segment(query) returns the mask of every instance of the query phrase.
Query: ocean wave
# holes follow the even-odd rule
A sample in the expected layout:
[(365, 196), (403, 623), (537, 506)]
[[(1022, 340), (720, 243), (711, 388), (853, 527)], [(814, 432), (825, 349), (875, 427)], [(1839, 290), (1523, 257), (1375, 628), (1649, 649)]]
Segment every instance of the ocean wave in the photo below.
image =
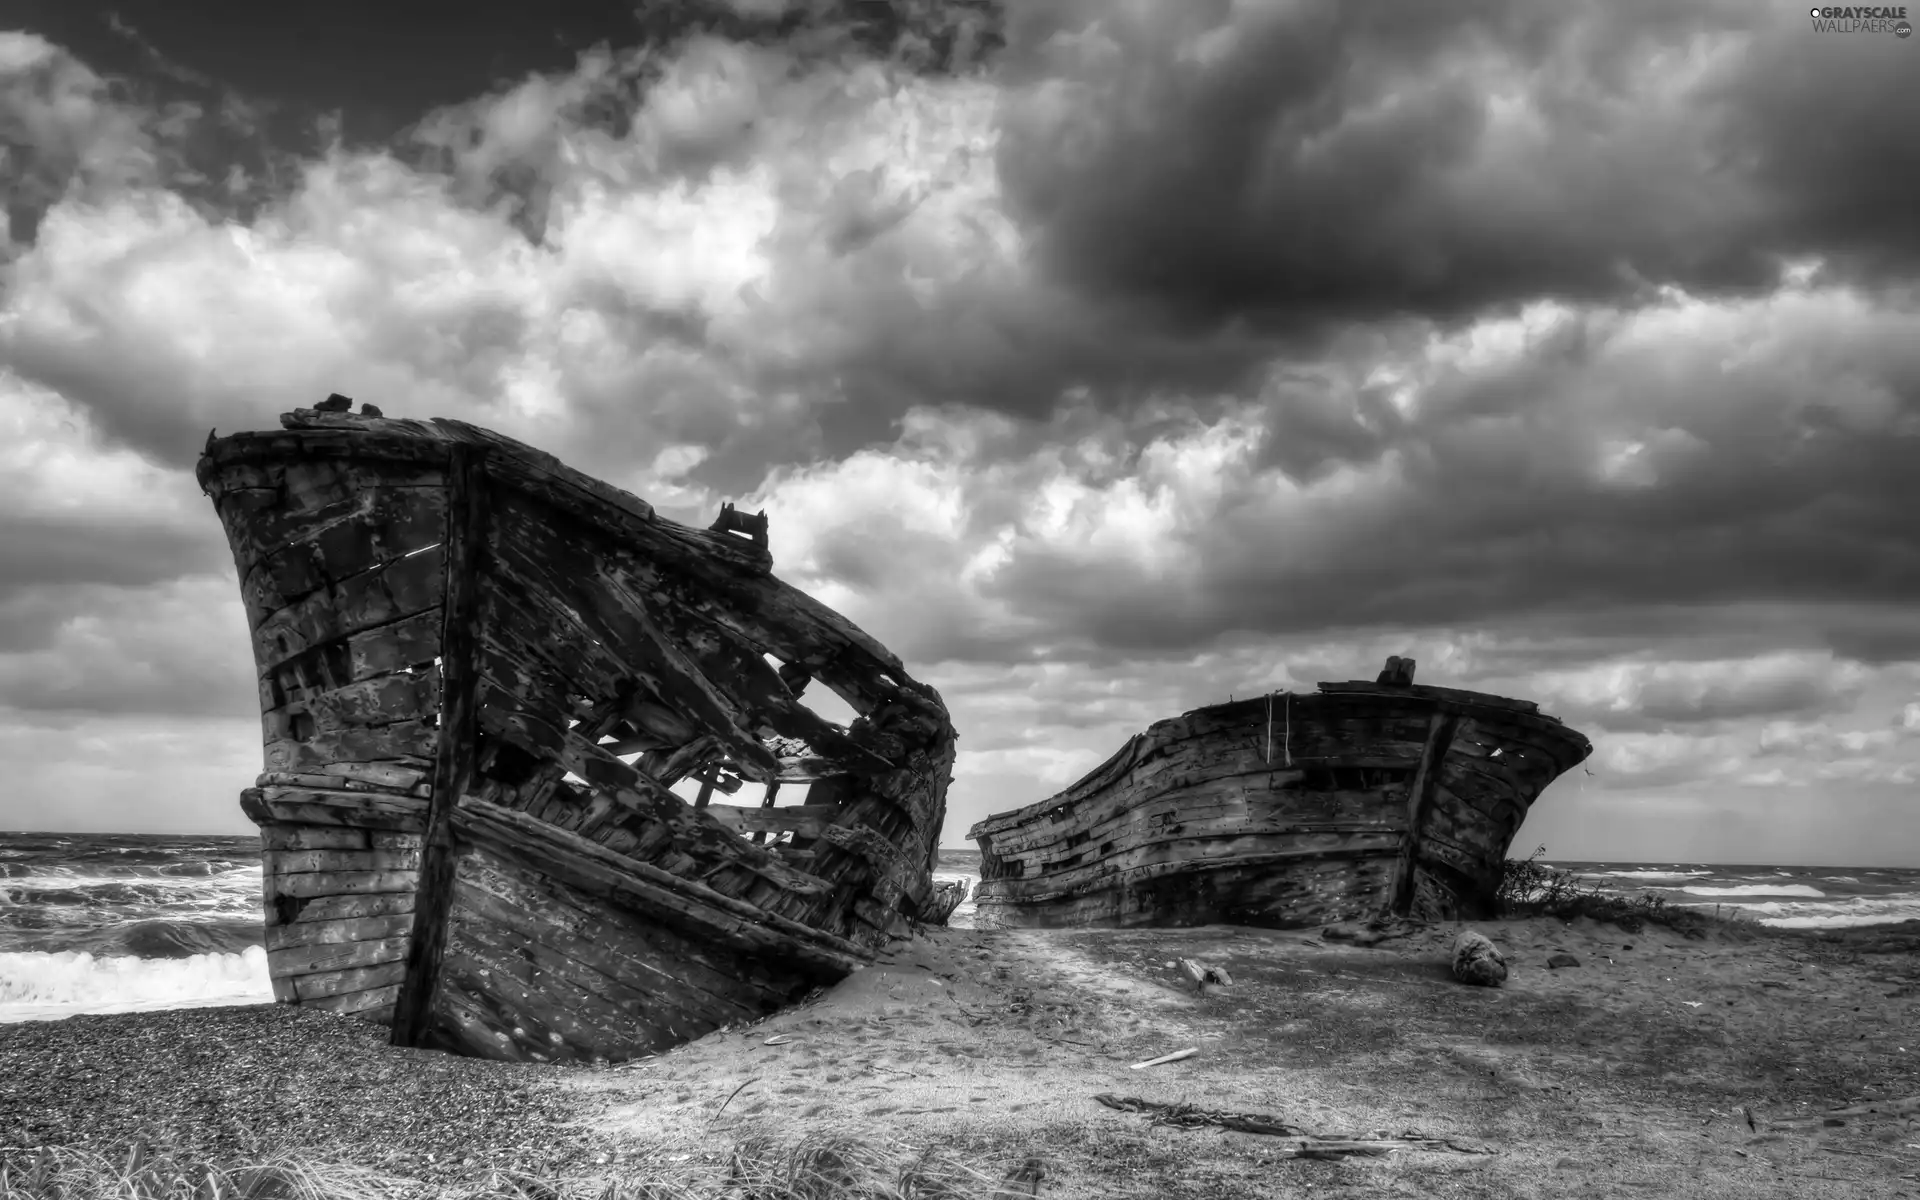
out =
[(1712, 871), (1702, 870), (1615, 870), (1595, 873), (1597, 877), (1630, 878), (1639, 879), (1683, 879), (1710, 875)]
[(0, 1022), (40, 1019), (83, 1012), (130, 1011), (151, 1008), (271, 1002), (273, 996), (264, 947), (252, 946), (238, 953), (199, 954), (184, 958), (157, 959), (95, 955), (81, 951), (0, 953)]
[(1812, 903), (1785, 901), (1770, 901), (1742, 907), (1741, 911), (1768, 927), (1805, 929), (1851, 927), (1898, 923), (1910, 919), (1920, 919), (1920, 894), (1908, 893), (1883, 897), (1852, 897), (1840, 902)]
[(257, 914), (244, 917), (111, 919), (86, 924), (46, 919), (48, 914), (29, 912), (20, 915), (28, 919), (0, 924), (0, 951), (54, 953), (69, 951), (92, 953), (97, 956), (175, 959), (204, 954), (238, 953), (262, 942), (262, 927)]
[(185, 921), (162, 919), (145, 920), (94, 931), (72, 948), (104, 955), (123, 955), (152, 959), (190, 958), (198, 955), (239, 953), (262, 943), (263, 929), (256, 917), (248, 920)]
[(1825, 899), (1826, 893), (1810, 886), (1798, 884), (1752, 884), (1720, 887), (1712, 886), (1686, 886), (1679, 890), (1696, 895), (1730, 897), (1781, 896)]
[(0, 902), (14, 906), (101, 907), (124, 907), (173, 909), (230, 908), (237, 904), (252, 904), (258, 901), (261, 874), (258, 867), (223, 872), (215, 876), (135, 876), (121, 877), (60, 874), (45, 872), (0, 879)]
[(224, 877), (259, 879), (262, 869), (260, 862), (237, 862), (221, 859), (188, 862), (132, 865), (102, 864), (74, 865), (19, 862), (0, 863), (0, 878), (44, 885), (97, 886), (135, 882), (181, 887), (196, 886), (205, 880)]
[(1824, 881), (1830, 883), (1842, 883), (1857, 884), (1862, 881), (1856, 877), (1836, 875), (1823, 877)]

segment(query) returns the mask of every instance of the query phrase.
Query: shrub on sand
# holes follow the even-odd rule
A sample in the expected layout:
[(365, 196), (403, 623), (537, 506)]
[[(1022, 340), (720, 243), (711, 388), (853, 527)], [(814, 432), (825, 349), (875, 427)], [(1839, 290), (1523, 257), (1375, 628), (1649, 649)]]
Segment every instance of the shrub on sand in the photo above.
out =
[(1614, 924), (1629, 932), (1637, 932), (1649, 924), (1670, 928), (1689, 938), (1703, 938), (1710, 929), (1732, 937), (1752, 936), (1758, 929), (1757, 923), (1734, 916), (1711, 915), (1691, 907), (1669, 904), (1665, 897), (1648, 891), (1632, 898), (1611, 894), (1594, 885), (1583, 887), (1576, 876), (1538, 861), (1547, 848), (1543, 844), (1526, 860), (1506, 860), (1496, 898), (1502, 916), (1548, 915), (1568, 920), (1581, 916)]

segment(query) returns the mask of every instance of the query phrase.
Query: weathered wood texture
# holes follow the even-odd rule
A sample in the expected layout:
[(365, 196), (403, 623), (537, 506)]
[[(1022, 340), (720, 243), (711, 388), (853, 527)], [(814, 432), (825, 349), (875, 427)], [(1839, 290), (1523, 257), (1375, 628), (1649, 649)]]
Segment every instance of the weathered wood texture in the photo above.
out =
[(430, 1031), (445, 951), (454, 880), (454, 811), (474, 781), (477, 731), (476, 628), (479, 582), (485, 565), (490, 508), (485, 449), (456, 444), (451, 450), (447, 474), (447, 530), (442, 549), (446, 566), (441, 639), (440, 708), (434, 765), (413, 926), (406, 959), (406, 971), (395, 1005), (391, 1039), (394, 1046), (423, 1046)]
[(264, 902), (269, 970), (277, 1000), (290, 1003), (319, 1002), (330, 1010), (386, 1020), (397, 975), (407, 953), (420, 858), (419, 837), (414, 834), (337, 825), (290, 824), (270, 820), (262, 824)]
[(726, 1024), (763, 1016), (845, 972), (771, 955), (746, 943), (726, 941), (689, 928), (642, 917), (634, 909), (606, 903), (602, 888), (612, 882), (545, 870), (504, 842), (489, 840), (461, 856), (446, 961), (445, 986), (451, 1001), (438, 1007), (433, 1043), (456, 1052), (523, 1061), (619, 1061), (664, 1049)]
[(1246, 700), (1203, 708), (1155, 724), (1078, 782), (1045, 801), (983, 820), (969, 832), (983, 850), (982, 882), (975, 894), (979, 924), (1036, 926), (1233, 923), (1286, 927), (1314, 925), (1393, 908), (1440, 915), (1484, 915), (1489, 911), (1505, 852), (1535, 796), (1591, 751), (1585, 738), (1518, 701), (1405, 683), (1323, 684), (1317, 694)]
[[(352, 870), (344, 862), (271, 876), (269, 904), (346, 904), (324, 927), (272, 935), (277, 995), (391, 1022), (398, 1004), (416, 1032), (479, 1053), (534, 1057), (533, 1044), (504, 1047), (494, 1034), (538, 1026), (589, 1058), (729, 1017), (724, 988), (642, 1035), (565, 1029), (535, 1015), (553, 1002), (484, 963), (525, 936), (524, 916), (476, 899), (456, 863), (479, 854), (559, 889), (594, 920), (639, 922), (662, 936), (615, 971), (684, 976), (698, 953), (757, 957), (810, 980), (829, 981), (908, 929), (927, 903), (956, 739), (940, 697), (862, 630), (771, 575), (763, 518), (735, 514), (702, 531), (659, 518), (648, 504), (506, 437), (456, 421), (415, 421), (309, 409), (282, 417), (283, 430), (210, 439), (197, 473), (229, 533), (259, 668), (266, 769), (241, 799), (243, 810), (287, 845), (269, 848), (290, 863), (373, 849), (355, 838), (427, 837), (423, 863)], [(753, 784), (805, 783), (788, 807), (688, 803), (668, 789), (692, 775), (711, 780), (714, 799)], [(464, 528), (461, 456), (486, 454), (488, 518), (470, 547), (447, 530)], [(401, 986), (410, 953), (427, 963), (434, 952), (405, 918), (448, 931), (441, 988)], [(844, 728), (815, 714), (799, 696), (817, 681), (858, 714)], [(451, 737), (466, 662), (474, 686), (472, 737)], [(408, 878), (406, 910), (362, 911), (359, 901), (399, 884)], [(442, 770), (450, 738), (474, 753), (464, 785)], [(407, 1010), (407, 994), (435, 998), (425, 1019)], [(428, 910), (436, 896), (450, 905), (445, 922)], [(760, 1012), (784, 982), (746, 1004)], [(457, 581), (474, 584), (469, 615)]]

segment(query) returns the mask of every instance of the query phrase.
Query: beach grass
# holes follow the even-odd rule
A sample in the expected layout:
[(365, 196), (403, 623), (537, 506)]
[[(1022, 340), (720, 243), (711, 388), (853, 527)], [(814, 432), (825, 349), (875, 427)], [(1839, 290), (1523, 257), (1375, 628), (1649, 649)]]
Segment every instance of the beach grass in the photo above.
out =
[(280, 1157), (254, 1162), (209, 1162), (154, 1149), (145, 1141), (138, 1141), (110, 1152), (80, 1147), (43, 1147), (13, 1159), (0, 1158), (0, 1200), (313, 1200), (375, 1200), (387, 1194), (376, 1175), (363, 1168)]
[[(1023, 1185), (1003, 1182), (934, 1149), (844, 1136), (817, 1135), (788, 1140), (757, 1136), (741, 1140), (725, 1156), (681, 1156), (685, 1161), (635, 1164), (601, 1177), (567, 1179), (499, 1170), (478, 1183), (437, 1191), (444, 1200), (992, 1200), (1034, 1194)], [(11, 1161), (0, 1155), (0, 1200), (408, 1200), (423, 1193), (418, 1181), (389, 1177), (357, 1165), (280, 1156), (260, 1161), (209, 1161), (136, 1142), (110, 1152), (78, 1147), (43, 1147)]]

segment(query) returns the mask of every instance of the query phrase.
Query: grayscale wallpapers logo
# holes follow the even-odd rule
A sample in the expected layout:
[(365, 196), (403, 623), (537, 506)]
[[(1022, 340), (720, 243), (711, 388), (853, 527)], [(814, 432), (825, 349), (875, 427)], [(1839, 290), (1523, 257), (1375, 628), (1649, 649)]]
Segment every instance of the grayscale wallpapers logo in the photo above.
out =
[(1816, 32), (1851, 33), (1891, 33), (1901, 39), (1911, 38), (1912, 28), (1905, 6), (1817, 6), (1810, 9), (1810, 16)]

